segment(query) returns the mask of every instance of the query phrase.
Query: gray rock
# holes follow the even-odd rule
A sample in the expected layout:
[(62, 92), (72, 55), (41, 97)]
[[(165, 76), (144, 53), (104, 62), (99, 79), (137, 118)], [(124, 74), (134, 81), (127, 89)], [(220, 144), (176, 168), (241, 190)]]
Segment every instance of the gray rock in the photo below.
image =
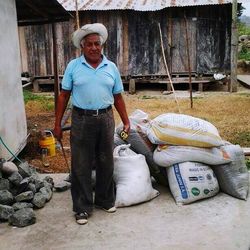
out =
[(250, 35), (242, 35), (240, 36), (239, 36), (238, 40), (239, 38), (239, 42), (248, 42), (250, 39)]
[(21, 193), (27, 191), (30, 181), (30, 179), (29, 178), (25, 178), (20, 182), (19, 189), (19, 193)]
[(34, 184), (35, 183), (35, 179), (36, 179), (34, 175), (29, 176), (31, 177), (27, 177), (23, 180), (27, 180), (29, 183), (33, 183)]
[(22, 176), (17, 172), (15, 172), (11, 174), (12, 175), (8, 177), (8, 180), (12, 183), (17, 186), (21, 185), (20, 184), (23, 179)]
[(35, 194), (37, 190), (35, 186), (35, 184), (31, 183), (29, 183), (28, 187), (28, 191), (32, 191), (33, 193), (34, 194)]
[(14, 201), (13, 195), (7, 190), (0, 190), (0, 204), (5, 205), (12, 205)]
[(64, 181), (69, 182), (71, 182), (71, 173), (69, 173), (69, 174), (64, 180)]
[(10, 175), (15, 172), (18, 172), (18, 169), (16, 165), (12, 162), (8, 161), (9, 162), (4, 162), (2, 165), (2, 170), (1, 168), (2, 173), (4, 173), (8, 175)]
[(34, 169), (29, 166), (28, 162), (24, 162), (22, 163), (18, 166), (18, 170), (22, 177), (24, 178), (29, 177), (36, 172)]
[(47, 202), (48, 201), (52, 198), (53, 193), (51, 189), (48, 187), (43, 187), (38, 191), (41, 192), (45, 197)]
[(0, 190), (9, 190), (10, 187), (9, 182), (7, 179), (1, 178), (0, 179)]
[(54, 186), (54, 182), (52, 177), (48, 176), (46, 176), (43, 180), (49, 183), (53, 186)]
[(14, 213), (14, 211), (13, 207), (6, 205), (1, 205), (0, 203), (0, 220), (8, 220), (10, 216)]
[(50, 182), (49, 184), (45, 179), (43, 182), (43, 187), (46, 187), (51, 189), (52, 191), (54, 184), (53, 186)]
[(44, 186), (44, 185), (43, 181), (39, 180), (40, 179), (35, 179), (34, 182), (36, 189), (38, 190)]
[(20, 227), (24, 227), (35, 223), (36, 221), (35, 213), (34, 212), (32, 208), (24, 208), (19, 210), (18, 210), (13, 214), (9, 217), (9, 223), (14, 226)]
[(41, 208), (45, 206), (46, 200), (46, 199), (45, 195), (40, 192), (39, 192), (35, 194), (33, 200), (32, 199), (32, 204), (37, 208)]
[(11, 183), (10, 182), (10, 186), (9, 190), (12, 194), (14, 196), (18, 195), (20, 192), (20, 191), (19, 187), (16, 186)]
[(0, 158), (0, 176), (2, 176), (1, 173), (3, 172), (1, 172), (3, 165), (4, 162), (6, 162), (6, 160), (2, 158)]
[(33, 208), (33, 204), (32, 203), (24, 202), (17, 202), (13, 204), (12, 207), (15, 211), (18, 210), (25, 208)]
[(69, 182), (63, 181), (62, 182), (55, 184), (54, 187), (57, 192), (60, 192), (68, 190), (71, 186), (71, 184)]
[(32, 191), (28, 191), (21, 193), (15, 197), (15, 199), (17, 202), (26, 201), (31, 201), (33, 199), (34, 195)]

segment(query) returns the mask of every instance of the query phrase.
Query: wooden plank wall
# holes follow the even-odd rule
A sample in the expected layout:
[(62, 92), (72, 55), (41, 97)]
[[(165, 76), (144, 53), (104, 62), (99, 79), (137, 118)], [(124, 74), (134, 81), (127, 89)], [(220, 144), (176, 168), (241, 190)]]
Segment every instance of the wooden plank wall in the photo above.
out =
[[(122, 75), (126, 76), (156, 74), (157, 75), (166, 75), (161, 49), (158, 25), (160, 22), (163, 38), (165, 53), (170, 71), (176, 73), (188, 72), (187, 61), (187, 48), (184, 15), (187, 17), (187, 22), (191, 68), (192, 72), (205, 73), (210, 73), (214, 70), (223, 72), (230, 69), (230, 52), (231, 8), (227, 5), (207, 6), (181, 8), (167, 8), (163, 10), (154, 12), (118, 11), (84, 11), (80, 12), (80, 26), (88, 23), (101, 22), (108, 28), (109, 38), (104, 48), (104, 52), (108, 58), (115, 62), (118, 66)], [(21, 27), (19, 29), (21, 53), (22, 59), (23, 71), (28, 71), (33, 75), (49, 75), (53, 74), (52, 42), (52, 31), (50, 23), (44, 25)], [(58, 58), (58, 64), (59, 74), (63, 74), (67, 63), (77, 55), (77, 51), (73, 46), (71, 42), (71, 35), (75, 28), (75, 22), (73, 19), (68, 22), (57, 23), (56, 27)]]
[(211, 6), (208, 10), (202, 9), (200, 10), (197, 22), (197, 70), (196, 68), (197, 73), (201, 73), (223, 72), (228, 73), (230, 72), (231, 34), (231, 9), (230, 5), (225, 5), (225, 8), (219, 8), (216, 6)]

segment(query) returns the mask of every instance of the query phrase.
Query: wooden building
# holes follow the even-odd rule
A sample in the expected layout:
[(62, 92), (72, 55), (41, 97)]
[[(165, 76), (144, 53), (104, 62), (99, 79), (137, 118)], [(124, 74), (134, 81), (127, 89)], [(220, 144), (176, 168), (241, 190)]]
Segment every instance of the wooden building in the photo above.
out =
[[(103, 52), (117, 64), (124, 79), (136, 78), (166, 80), (166, 72), (161, 48), (159, 23), (161, 28), (164, 49), (169, 69), (173, 77), (186, 76), (190, 70), (195, 78), (210, 76), (216, 73), (230, 74), (232, 7), (230, 1), (208, 1), (187, 1), (181, 6), (177, 6), (177, 1), (169, 1), (171, 5), (164, 7), (161, 3), (161, 7), (151, 5), (147, 8), (140, 6), (130, 8), (126, 5), (115, 7), (111, 4), (120, 1), (109, 1), (111, 5), (96, 6), (101, 1), (79, 1), (83, 5), (79, 5), (79, 21), (81, 26), (87, 23), (102, 22), (108, 29), (109, 36)], [(22, 61), (22, 71), (27, 71), (33, 76), (49, 76), (53, 74), (52, 39), (52, 30), (48, 24), (41, 25), (20, 27), (19, 32)], [(73, 17), (69, 22), (56, 23), (56, 29), (59, 73), (62, 75), (68, 62), (80, 53), (73, 46), (71, 42), (71, 36), (76, 26), (76, 21)], [(75, 16), (73, 0), (57, 0), (69, 11)], [(188, 64), (188, 53), (190, 61), (190, 68)], [(130, 3), (135, 1), (127, 1)]]

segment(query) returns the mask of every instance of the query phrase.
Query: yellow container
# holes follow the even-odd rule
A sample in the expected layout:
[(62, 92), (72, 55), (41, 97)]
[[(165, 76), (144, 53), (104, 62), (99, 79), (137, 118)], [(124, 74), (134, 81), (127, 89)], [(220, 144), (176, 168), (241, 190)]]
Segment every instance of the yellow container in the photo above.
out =
[(56, 150), (55, 143), (56, 145), (55, 139), (52, 132), (48, 130), (46, 130), (44, 131), (46, 136), (45, 136), (41, 139), (39, 140), (39, 144), (41, 148), (47, 148), (48, 150), (48, 155), (51, 156), (55, 156), (56, 154)]

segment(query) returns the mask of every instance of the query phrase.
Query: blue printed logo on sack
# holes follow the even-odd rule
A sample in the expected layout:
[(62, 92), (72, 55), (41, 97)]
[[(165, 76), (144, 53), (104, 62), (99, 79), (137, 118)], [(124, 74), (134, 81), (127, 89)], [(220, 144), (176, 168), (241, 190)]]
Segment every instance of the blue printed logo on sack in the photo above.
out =
[(179, 166), (178, 164), (174, 164), (173, 167), (176, 179), (178, 183), (182, 198), (185, 199), (189, 198), (188, 197), (188, 194), (182, 178)]

